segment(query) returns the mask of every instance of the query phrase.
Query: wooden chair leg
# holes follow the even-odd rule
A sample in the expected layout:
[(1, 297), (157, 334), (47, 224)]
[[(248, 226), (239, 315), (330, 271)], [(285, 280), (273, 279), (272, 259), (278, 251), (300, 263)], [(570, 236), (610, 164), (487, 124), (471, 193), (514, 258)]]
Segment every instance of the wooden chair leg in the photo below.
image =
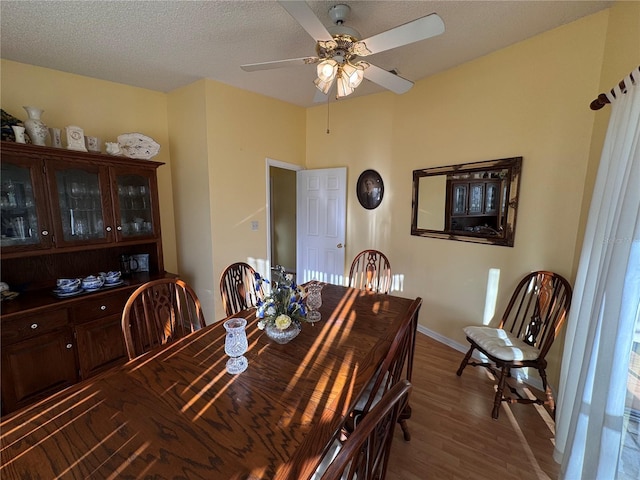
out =
[(496, 393), (494, 400), (494, 404), (492, 412), (492, 419), (498, 419), (503, 396), (503, 392), (509, 368), (503, 365), (501, 372)]
[(408, 442), (409, 441), (411, 440), (411, 436), (406, 420), (399, 420), (400, 425), (403, 432), (404, 440)]
[(475, 348), (476, 347), (472, 345), (466, 354), (461, 363), (456, 373), (458, 375), (456, 376), (461, 376), (462, 373), (464, 369), (468, 363)]
[(411, 416), (411, 406), (407, 403), (399, 415), (398, 422), (403, 432), (404, 440), (409, 442), (411, 439), (411, 435), (408, 426), (407, 421)]
[(545, 394), (545, 404), (549, 405), (554, 419), (555, 417), (555, 402), (552, 391), (547, 382), (546, 371), (544, 368), (539, 368), (538, 371), (541, 378), (543, 387)]

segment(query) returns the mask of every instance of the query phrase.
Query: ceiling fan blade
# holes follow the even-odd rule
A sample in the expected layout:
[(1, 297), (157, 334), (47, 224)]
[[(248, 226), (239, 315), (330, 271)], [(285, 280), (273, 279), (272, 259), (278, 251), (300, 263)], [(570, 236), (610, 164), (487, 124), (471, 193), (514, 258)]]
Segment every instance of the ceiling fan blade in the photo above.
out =
[(413, 82), (381, 68), (370, 64), (369, 67), (364, 70), (364, 77), (369, 80), (397, 94), (401, 94), (407, 92), (413, 86)]
[(426, 39), (443, 33), (445, 29), (443, 21), (435, 12), (431, 14), (417, 19), (400, 26), (391, 29), (363, 40), (360, 42), (365, 44), (371, 55), (374, 54)]
[(314, 64), (319, 61), (319, 57), (301, 57), (303, 58), (290, 59), (275, 61), (257, 63), (251, 64), (241, 65), (241, 68), (245, 71), (249, 72), (263, 70), (273, 69), (303, 65)]
[(326, 28), (314, 13), (305, 1), (293, 1), (279, 0), (278, 2), (307, 32), (315, 41), (325, 41), (332, 40), (332, 37)]

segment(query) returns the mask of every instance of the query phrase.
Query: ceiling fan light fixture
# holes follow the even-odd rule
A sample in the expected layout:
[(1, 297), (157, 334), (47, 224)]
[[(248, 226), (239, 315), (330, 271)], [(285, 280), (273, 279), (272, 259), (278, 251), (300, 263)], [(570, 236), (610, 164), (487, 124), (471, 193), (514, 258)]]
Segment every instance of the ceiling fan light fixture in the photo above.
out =
[(318, 64), (317, 68), (317, 72), (318, 80), (322, 82), (332, 82), (336, 75), (338, 67), (338, 63), (334, 59), (330, 58), (324, 60)]
[(363, 80), (364, 76), (364, 69), (370, 65), (365, 62), (359, 62), (355, 65), (347, 61), (342, 67), (342, 77), (347, 76), (348, 85), (353, 89), (357, 88)]
[(330, 89), (335, 79), (335, 77), (334, 77), (327, 81), (324, 81), (317, 77), (314, 81), (315, 86), (320, 90), (323, 94), (328, 95)]
[(339, 98), (347, 96), (354, 92), (354, 88), (350, 84), (348, 76), (343, 74), (338, 77), (337, 82), (337, 98)]

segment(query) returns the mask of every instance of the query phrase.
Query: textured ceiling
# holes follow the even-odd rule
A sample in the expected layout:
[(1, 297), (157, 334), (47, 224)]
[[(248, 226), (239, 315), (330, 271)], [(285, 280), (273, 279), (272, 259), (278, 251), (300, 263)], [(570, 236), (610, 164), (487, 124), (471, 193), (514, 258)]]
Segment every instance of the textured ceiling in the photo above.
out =
[[(315, 41), (276, 1), (103, 1), (22, 1), (0, 0), (2, 58), (149, 89), (167, 92), (202, 78), (208, 78), (302, 106), (313, 106), (315, 66), (309, 65), (248, 73), (240, 69), (240, 65), (315, 55)], [(610, 1), (308, 1), (310, 6), (326, 27), (332, 26), (327, 9), (338, 2), (351, 5), (351, 16), (345, 24), (357, 30), (366, 38), (433, 12), (438, 13), (445, 23), (445, 32), (440, 36), (367, 57), (367, 61), (388, 70), (394, 69), (405, 78), (416, 81), (611, 6)], [(366, 80), (356, 91), (355, 96), (381, 92), (382, 88)]]

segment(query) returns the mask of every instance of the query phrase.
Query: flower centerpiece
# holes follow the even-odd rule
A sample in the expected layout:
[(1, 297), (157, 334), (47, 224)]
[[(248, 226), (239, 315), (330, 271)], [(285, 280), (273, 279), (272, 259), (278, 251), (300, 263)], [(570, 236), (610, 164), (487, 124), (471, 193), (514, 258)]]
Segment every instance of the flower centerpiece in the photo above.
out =
[(258, 329), (264, 329), (269, 337), (279, 343), (287, 343), (298, 335), (302, 326), (302, 322), (306, 320), (307, 311), (304, 302), (306, 294), (303, 288), (295, 283), (292, 274), (285, 274), (283, 266), (275, 266), (276, 273), (272, 282), (263, 278), (260, 274), (256, 273), (256, 290), (260, 290), (263, 283), (271, 284), (270, 292), (263, 300), (259, 300), (257, 305)]

